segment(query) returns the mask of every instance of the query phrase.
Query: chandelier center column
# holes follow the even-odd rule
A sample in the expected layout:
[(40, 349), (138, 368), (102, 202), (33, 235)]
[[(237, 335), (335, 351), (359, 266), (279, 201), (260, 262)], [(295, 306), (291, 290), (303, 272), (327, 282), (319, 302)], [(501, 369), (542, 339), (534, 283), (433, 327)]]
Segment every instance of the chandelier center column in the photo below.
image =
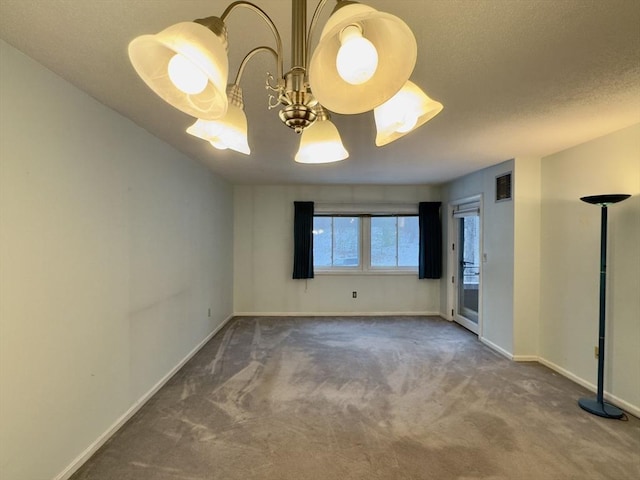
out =
[(292, 70), (299, 68), (304, 69), (306, 64), (306, 39), (307, 35), (306, 28), (306, 15), (307, 9), (306, 0), (292, 0), (292, 29), (291, 66)]
[(292, 0), (291, 69), (285, 75), (285, 92), (281, 97), (279, 102), (286, 106), (279, 112), (280, 119), (297, 133), (301, 133), (306, 128), (313, 124), (316, 119), (316, 114), (314, 107), (317, 102), (312, 95), (307, 82), (307, 74), (305, 66), (306, 54), (306, 0)]

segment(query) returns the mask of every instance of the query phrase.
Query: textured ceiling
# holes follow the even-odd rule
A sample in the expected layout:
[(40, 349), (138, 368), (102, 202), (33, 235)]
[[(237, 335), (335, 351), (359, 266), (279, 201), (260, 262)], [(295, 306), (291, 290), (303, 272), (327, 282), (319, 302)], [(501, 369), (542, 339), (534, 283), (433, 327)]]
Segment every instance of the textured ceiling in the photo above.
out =
[[(127, 44), (138, 35), (157, 32), (174, 23), (220, 14), (229, 2), (199, 0), (0, 0), (0, 37), (84, 91), (189, 156), (200, 161), (233, 183), (309, 183), (400, 184), (439, 183), (513, 157), (548, 155), (640, 121), (640, 2), (636, 0), (417, 0), (411, 1), (371, 0), (364, 3), (402, 18), (414, 32), (418, 43), (418, 61), (411, 79), (446, 107), (441, 114), (415, 132), (385, 147), (375, 148), (373, 113), (350, 116), (334, 115), (333, 119), (351, 156), (343, 162), (325, 165), (298, 165), (293, 160), (299, 137), (279, 122), (276, 109), (268, 111), (265, 72), (275, 70), (272, 58), (257, 56), (247, 67), (242, 80), (252, 156), (217, 150), (184, 131), (194, 120), (164, 103), (137, 77), (127, 58)], [(230, 79), (247, 51), (260, 44), (273, 45), (271, 33), (251, 11), (239, 9), (228, 18)], [(255, 0), (277, 24), (285, 45), (285, 69), (289, 68), (290, 1)], [(320, 21), (322, 26), (335, 2), (329, 1)], [(317, 2), (309, 1), (308, 12), (310, 17)]]

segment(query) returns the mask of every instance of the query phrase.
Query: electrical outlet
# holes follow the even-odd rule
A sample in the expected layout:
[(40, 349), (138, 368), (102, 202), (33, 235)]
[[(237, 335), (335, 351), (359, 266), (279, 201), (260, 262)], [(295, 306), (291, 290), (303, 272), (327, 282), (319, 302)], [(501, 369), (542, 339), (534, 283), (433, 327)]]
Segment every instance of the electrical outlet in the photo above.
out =
[(357, 298), (357, 291), (353, 291), (352, 294), (352, 298), (355, 298), (353, 299)]
[(600, 347), (596, 346), (594, 348), (594, 355), (596, 359), (599, 357), (599, 348)]

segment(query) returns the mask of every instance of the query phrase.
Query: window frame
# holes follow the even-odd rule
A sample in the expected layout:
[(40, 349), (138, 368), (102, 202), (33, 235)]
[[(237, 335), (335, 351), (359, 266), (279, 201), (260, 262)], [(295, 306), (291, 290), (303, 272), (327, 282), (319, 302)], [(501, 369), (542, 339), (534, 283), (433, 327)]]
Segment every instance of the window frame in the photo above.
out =
[[(319, 217), (359, 217), (359, 261), (358, 265), (350, 266), (316, 266), (314, 263), (314, 273), (320, 275), (418, 275), (418, 265), (414, 266), (394, 266), (396, 267), (384, 266), (377, 267), (371, 265), (371, 217), (413, 217), (418, 218), (418, 213), (382, 213), (378, 214), (374, 213), (335, 213), (324, 212), (320, 213), (314, 213), (314, 218)], [(398, 246), (398, 235), (396, 235), (396, 255)], [(396, 222), (396, 233), (398, 227)]]

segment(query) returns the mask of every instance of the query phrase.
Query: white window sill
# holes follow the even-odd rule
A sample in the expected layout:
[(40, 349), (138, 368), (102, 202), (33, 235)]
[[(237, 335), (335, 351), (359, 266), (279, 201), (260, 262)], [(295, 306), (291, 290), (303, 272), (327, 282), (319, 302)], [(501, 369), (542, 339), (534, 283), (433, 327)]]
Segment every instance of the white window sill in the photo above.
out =
[(376, 275), (383, 276), (392, 275), (415, 276), (419, 275), (417, 270), (409, 270), (395, 269), (391, 270), (387, 269), (370, 269), (366, 270), (360, 269), (333, 269), (329, 270), (323, 269), (314, 269), (314, 275), (323, 276), (345, 275), (349, 276), (356, 275), (365, 276)]

